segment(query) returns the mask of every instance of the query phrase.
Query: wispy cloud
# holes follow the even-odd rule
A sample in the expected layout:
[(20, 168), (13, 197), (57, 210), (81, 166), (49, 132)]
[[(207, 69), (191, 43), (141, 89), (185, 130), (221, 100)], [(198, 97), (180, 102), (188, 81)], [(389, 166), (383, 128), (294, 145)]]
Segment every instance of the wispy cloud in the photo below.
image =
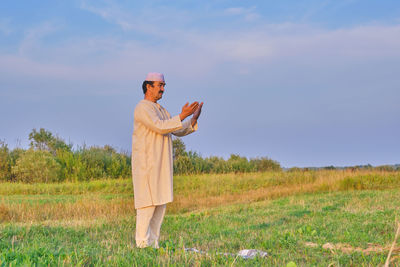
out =
[(243, 7), (231, 7), (224, 10), (224, 13), (228, 15), (244, 16), (245, 20), (250, 21), (257, 19), (261, 17), (259, 13), (256, 12), (256, 7), (254, 6), (252, 7), (247, 8)]
[(189, 13), (185, 11), (170, 7), (160, 6), (143, 7), (139, 9), (128, 11), (115, 2), (113, 1), (106, 1), (99, 5), (98, 2), (91, 3), (87, 0), (82, 0), (80, 7), (82, 9), (97, 15), (101, 17), (105, 20), (120, 27), (122, 30), (136, 32), (150, 36), (154, 36), (164, 38), (176, 33), (180, 31), (188, 21), (190, 21), (194, 15), (193, 13)]
[(101, 7), (92, 5), (86, 1), (82, 1), (80, 7), (82, 9), (98, 15), (104, 19), (115, 24), (119, 25), (122, 29), (127, 30), (131, 30), (139, 28), (132, 20), (132, 17), (128, 16), (127, 13), (122, 11), (122, 9), (112, 2), (108, 1), (105, 5)]
[[(30, 30), (20, 45), (20, 53), (16, 55), (0, 55), (0, 69), (5, 73), (11, 72), (40, 77), (57, 77), (61, 79), (118, 81), (117, 80), (132, 80), (132, 73), (140, 73), (148, 71), (156, 66), (176, 73), (183, 72), (189, 75), (194, 72), (198, 76), (205, 76), (227, 63), (242, 72), (244, 66), (263, 68), (269, 68), (272, 64), (277, 67), (292, 63), (306, 62), (311, 69), (315, 68), (320, 65), (337, 67), (356, 60), (367, 62), (371, 59), (387, 59), (400, 58), (400, 26), (369, 26), (329, 31), (316, 30), (311, 28), (306, 33), (303, 29), (302, 34), (279, 34), (267, 32), (268, 27), (247, 32), (239, 32), (235, 31), (222, 33), (218, 31), (204, 33), (188, 32), (173, 36), (174, 41), (151, 45), (140, 41), (106, 37), (100, 38), (72, 38), (56, 45), (43, 43), (41, 38), (53, 32), (55, 28), (51, 25), (45, 24), (44, 26)], [(286, 24), (285, 31), (296, 32), (295, 25), (291, 26), (293, 30), (288, 30)]]
[(54, 24), (54, 23), (47, 21), (49, 22), (44, 22), (37, 26), (32, 27), (26, 30), (25, 35), (24, 33), (24, 38), (20, 44), (19, 47), (19, 53), (21, 54), (25, 54), (29, 55), (35, 52), (31, 50), (40, 49), (41, 43), (40, 45), (42, 38), (43, 38), (48, 35), (55, 32), (59, 27)]
[(315, 5), (311, 5), (303, 15), (301, 21), (306, 22), (310, 20), (313, 16), (320, 15), (325, 9), (329, 9), (332, 13), (332, 11), (338, 12), (342, 9), (344, 9), (349, 6), (359, 1), (360, 0), (346, 0), (338, 1), (328, 0), (324, 0), (316, 3)]
[[(176, 27), (166, 27), (162, 22), (173, 15), (167, 12), (151, 21), (144, 23), (145, 11), (140, 11), (137, 16), (126, 11), (112, 1), (108, 1), (100, 7), (83, 0), (81, 7), (128, 31), (139, 31), (159, 38), (154, 42), (148, 42), (131, 35), (105, 36), (70, 37), (56, 43), (47, 43), (42, 40), (63, 28), (58, 23), (46, 22), (27, 30), (19, 46), (19, 54), (0, 54), (0, 70), (13, 76), (24, 75), (33, 79), (51, 78), (68, 81), (118, 83), (140, 78), (143, 73), (157, 69), (163, 69), (177, 75), (182, 75), (188, 80), (201, 77), (205, 80), (217, 70), (224, 73), (250, 75), (261, 70), (277, 73), (271, 80), (279, 80), (281, 76), (288, 75), (300, 76), (299, 72), (303, 73), (301, 79), (325, 68), (338, 70), (357, 61), (366, 63), (370, 60), (392, 60), (400, 57), (400, 25), (387, 26), (383, 25), (353, 27), (345, 29), (329, 30), (317, 28), (310, 25), (289, 23), (269, 24), (260, 20), (257, 26), (237, 29), (216, 28), (196, 29), (181, 24)], [(226, 14), (242, 16), (254, 12), (255, 8), (245, 8), (237, 7), (224, 10)], [(295, 70), (298, 65), (302, 66), (302, 70)]]

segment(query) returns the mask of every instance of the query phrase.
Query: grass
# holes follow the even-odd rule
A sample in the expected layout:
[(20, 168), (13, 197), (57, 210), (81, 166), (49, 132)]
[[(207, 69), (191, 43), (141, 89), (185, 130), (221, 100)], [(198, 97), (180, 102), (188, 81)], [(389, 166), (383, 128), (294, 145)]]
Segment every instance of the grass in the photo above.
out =
[[(206, 209), (223, 205), (239, 203), (247, 203), (306, 193), (331, 192), (354, 190), (400, 188), (400, 172), (352, 171), (327, 171), (289, 172), (279, 172), (209, 175), (177, 176), (174, 181), (174, 202), (168, 206), (169, 213), (179, 214), (179, 213)], [(14, 222), (73, 219), (82, 220), (124, 216), (134, 213), (132, 180), (128, 179), (118, 179), (116, 180), (102, 180), (78, 183), (40, 184), (2, 183), (0, 187), (0, 221), (6, 221)]]
[[(132, 184), (130, 180), (112, 180), (77, 183), (28, 185), (24, 184), (1, 184), (0, 189), (0, 266), (38, 265), (85, 266), (170, 266), (209, 266), (222, 265), (245, 266), (284, 266), (292, 260), (299, 266), (349, 266), (374, 266), (383, 265), (396, 231), (396, 218), (400, 218), (400, 183), (399, 172), (369, 172), (315, 171), (294, 173), (273, 173), (179, 176), (174, 181), (176, 200), (167, 206), (167, 214), (162, 228), (161, 249), (157, 250), (150, 249), (140, 250), (134, 247), (135, 213), (133, 207)], [(247, 260), (223, 255), (218, 253), (236, 253), (242, 249), (257, 249), (269, 252), (269, 257)], [(398, 244), (392, 256), (392, 266), (400, 265), (400, 249)], [(184, 252), (185, 247), (198, 249), (208, 254)]]

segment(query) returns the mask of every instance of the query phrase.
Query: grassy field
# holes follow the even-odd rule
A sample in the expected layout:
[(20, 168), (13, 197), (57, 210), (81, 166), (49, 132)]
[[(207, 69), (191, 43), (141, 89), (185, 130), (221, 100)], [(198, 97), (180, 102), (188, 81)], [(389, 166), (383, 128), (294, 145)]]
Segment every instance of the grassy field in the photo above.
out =
[[(133, 207), (132, 180), (106, 180), (81, 183), (43, 184), (18, 184), (0, 183), (0, 266), (38, 265), (67, 266), (151, 266), (155, 265), (194, 266), (213, 266), (217, 265), (240, 266), (285, 266), (292, 261), (298, 266), (378, 266), (384, 264), (397, 229), (396, 220), (400, 219), (400, 172), (348, 171), (327, 171), (322, 171), (183, 176), (177, 176), (174, 181), (175, 201), (167, 206), (167, 213), (162, 229), (160, 249), (135, 249), (134, 242), (135, 212)], [(268, 252), (268, 257), (245, 260), (234, 256), (225, 256), (221, 253), (236, 253), (242, 249), (258, 249)], [(400, 266), (400, 246), (398, 241), (391, 258), (393, 266)], [(184, 248), (195, 248), (207, 253), (184, 252)]]

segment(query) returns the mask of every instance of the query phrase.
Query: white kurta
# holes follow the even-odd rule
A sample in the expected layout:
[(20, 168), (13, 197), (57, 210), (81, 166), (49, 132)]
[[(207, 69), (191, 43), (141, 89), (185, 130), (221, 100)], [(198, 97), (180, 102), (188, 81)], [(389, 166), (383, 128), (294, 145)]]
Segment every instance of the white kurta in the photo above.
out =
[(171, 133), (177, 136), (183, 136), (191, 133), (197, 130), (197, 123), (192, 127), (190, 119), (181, 123), (179, 115), (173, 117), (160, 105), (144, 99), (139, 102), (136, 107), (134, 113), (134, 128), (132, 138), (132, 174), (134, 189), (135, 209), (149, 206), (166, 204), (173, 201), (173, 167), (172, 144)]

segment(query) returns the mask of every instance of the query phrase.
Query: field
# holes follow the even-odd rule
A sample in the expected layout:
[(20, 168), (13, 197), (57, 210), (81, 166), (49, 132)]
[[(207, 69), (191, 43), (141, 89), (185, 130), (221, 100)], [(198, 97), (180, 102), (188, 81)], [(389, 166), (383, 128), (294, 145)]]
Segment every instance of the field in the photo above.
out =
[[(128, 179), (108, 180), (76, 183), (42, 184), (0, 183), (0, 266), (42, 265), (61, 266), (189, 266), (285, 266), (291, 262), (299, 266), (383, 266), (394, 240), (400, 213), (400, 172), (334, 170), (180, 176), (175, 177), (174, 183), (175, 201), (167, 206), (167, 214), (163, 225), (159, 250), (150, 249), (138, 250), (134, 245), (135, 211), (133, 207), (132, 181)], [(255, 249), (266, 251), (269, 255), (265, 258), (244, 259), (223, 253), (235, 254), (242, 249)], [(400, 245), (398, 240), (390, 259), (392, 266), (400, 266)], [(195, 248), (205, 253), (185, 252), (185, 248)]]

